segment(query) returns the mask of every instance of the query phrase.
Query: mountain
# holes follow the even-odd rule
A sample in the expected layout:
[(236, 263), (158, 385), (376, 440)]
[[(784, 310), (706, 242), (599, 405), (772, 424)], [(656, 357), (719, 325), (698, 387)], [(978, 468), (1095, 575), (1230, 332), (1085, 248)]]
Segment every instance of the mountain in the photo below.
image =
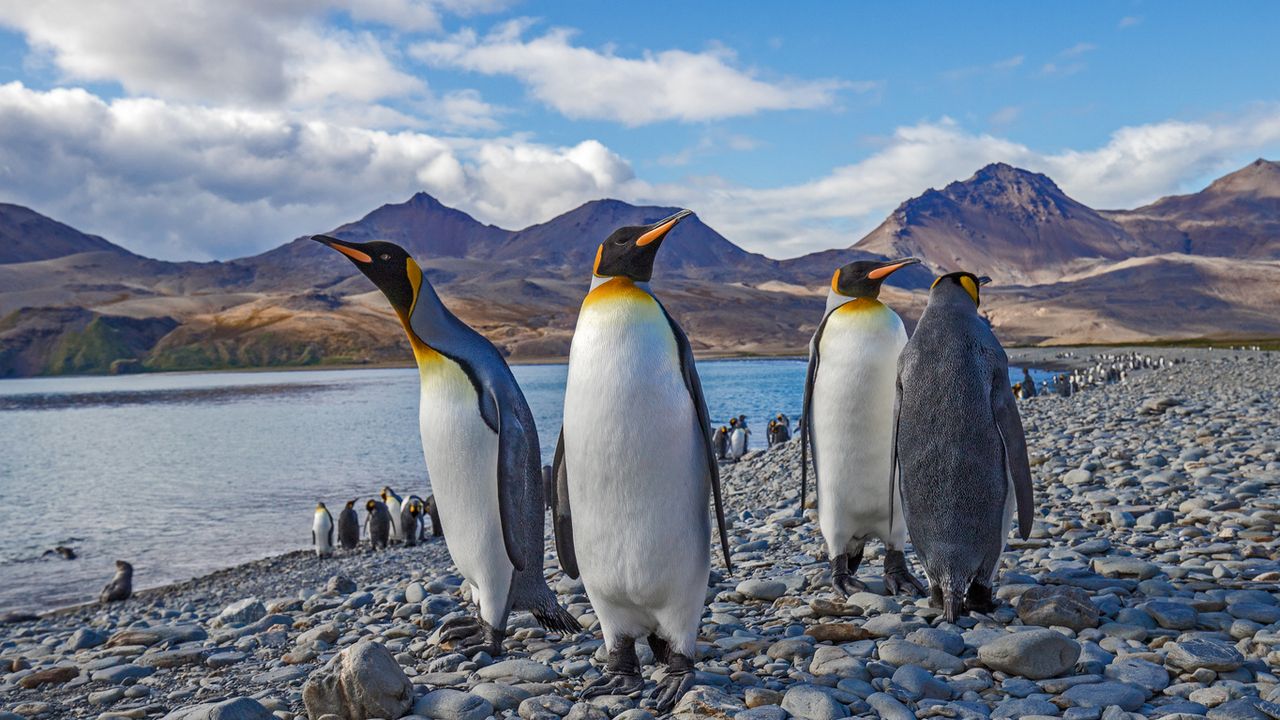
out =
[(1245, 167), (1216, 180), (1203, 190), (1193, 194), (1167, 197), (1135, 210), (1110, 212), (1104, 214), (1133, 235), (1144, 236), (1169, 246), (1177, 246), (1180, 252), (1194, 255), (1259, 259), (1280, 259), (1280, 163), (1259, 159)]
[(1161, 250), (1146, 239), (1131, 235), (1122, 226), (1068, 196), (1047, 176), (998, 163), (986, 166), (966, 180), (953, 182), (941, 190), (932, 189), (901, 204), (884, 222), (850, 249), (888, 256), (918, 256), (936, 273), (975, 267), (1001, 283), (1028, 284), (1050, 281), (1074, 269), (1080, 269), (1097, 260), (1119, 260), (1136, 255), (1149, 255)]
[(69, 226), (46, 217), (28, 208), (16, 205), (0, 203), (0, 264), (36, 261), (66, 256), (78, 253), (100, 251), (127, 253), (125, 250), (100, 237), (83, 233)]
[[(965, 267), (997, 279), (984, 293), (983, 310), (1006, 343), (1122, 342), (1171, 338), (1280, 336), (1280, 167), (1260, 161), (1216, 181), (1200, 193), (1166, 198), (1136, 210), (1096, 211), (1069, 197), (1047, 176), (1000, 164), (902, 203), (878, 228), (854, 245), (781, 261), (745, 251), (694, 216), (672, 230), (655, 265), (654, 287), (687, 331), (699, 355), (802, 355), (821, 314), (831, 272), (849, 261), (915, 255), (925, 264), (896, 273), (882, 295), (911, 325), (923, 309), (933, 273)], [(402, 329), (379, 292), (344, 258), (303, 237), (258, 255), (224, 262), (178, 263), (148, 259), (19, 206), (0, 205), (0, 377), (13, 375), (405, 362), (411, 357)], [(639, 207), (615, 200), (596, 200), (519, 231), (495, 228), (421, 193), (402, 203), (384, 205), (327, 233), (354, 240), (388, 239), (408, 247), (451, 309), (516, 361), (565, 357), (597, 245), (619, 226), (654, 222), (677, 208)]]

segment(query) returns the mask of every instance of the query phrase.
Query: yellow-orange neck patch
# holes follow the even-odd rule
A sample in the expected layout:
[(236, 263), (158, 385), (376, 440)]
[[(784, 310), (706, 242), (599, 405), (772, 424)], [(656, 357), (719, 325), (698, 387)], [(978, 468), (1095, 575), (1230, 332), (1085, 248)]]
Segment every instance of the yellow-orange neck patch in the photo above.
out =
[(583, 303), (583, 307), (606, 301), (627, 300), (652, 300), (651, 296), (637, 285), (632, 279), (620, 276), (611, 278), (598, 285), (588, 293)]
[(408, 338), (420, 371), (424, 371), (442, 360), (443, 356), (420, 339), (412, 329), (409, 320), (412, 316), (421, 295), (420, 291), (424, 278), (423, 271), (411, 256), (406, 261), (406, 273), (413, 290), (413, 301), (407, 313), (400, 315), (400, 320)]

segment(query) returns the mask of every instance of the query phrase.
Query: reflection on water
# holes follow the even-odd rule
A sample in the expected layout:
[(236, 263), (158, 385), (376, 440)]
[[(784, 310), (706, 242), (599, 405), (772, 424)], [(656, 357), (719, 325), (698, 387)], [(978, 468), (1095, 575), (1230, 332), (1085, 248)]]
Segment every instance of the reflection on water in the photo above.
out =
[[(368, 498), (384, 485), (424, 495), (429, 492), (418, 433), (417, 371), (409, 368), (291, 372), (165, 374), (106, 377), (44, 378), (0, 381), (0, 582), (0, 610), (51, 607), (92, 599), (111, 575), (115, 558), (133, 562), (139, 588), (187, 578), (227, 566), (307, 546), (313, 505), (322, 499), (332, 507), (352, 498)], [(713, 422), (724, 425), (730, 417), (746, 413), (753, 431), (752, 446), (763, 447), (766, 420), (778, 411), (798, 420), (805, 366), (800, 360), (700, 361), (699, 367)], [(535, 416), (545, 462), (549, 462), (560, 427), (566, 365), (538, 365), (513, 368)], [(80, 557), (71, 561), (41, 555), (60, 544), (72, 547)]]

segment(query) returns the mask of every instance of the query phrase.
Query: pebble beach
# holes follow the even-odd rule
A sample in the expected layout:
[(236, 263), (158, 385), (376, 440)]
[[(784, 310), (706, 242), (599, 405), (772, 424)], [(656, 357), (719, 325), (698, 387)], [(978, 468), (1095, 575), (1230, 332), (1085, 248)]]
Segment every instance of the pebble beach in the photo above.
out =
[[(735, 571), (727, 575), (717, 549), (699, 638), (697, 685), (675, 706), (675, 717), (832, 720), (841, 717), (946, 718), (1280, 718), (1280, 353), (1162, 348), (1143, 352), (1180, 361), (1067, 397), (1043, 396), (1020, 402), (1036, 486), (1037, 520), (1027, 541), (1010, 534), (997, 585), (998, 610), (947, 623), (923, 598), (881, 596), (882, 545), (871, 541), (858, 575), (869, 590), (846, 598), (833, 591), (814, 509), (798, 509), (800, 448), (797, 440), (722, 467)], [(604, 670), (605, 652), (582, 584), (559, 573), (548, 531), (546, 572), (561, 601), (588, 630), (573, 637), (546, 632), (526, 613), (513, 613), (502, 657), (457, 655), (435, 633), (440, 624), (472, 609), (441, 540), (377, 552), (364, 548), (324, 560), (302, 551), (242, 565), (181, 584), (140, 592), (124, 603), (75, 607), (0, 625), (0, 720), (55, 718), (230, 720), (369, 718), (640, 720), (653, 716), (645, 699), (613, 695), (579, 701), (579, 689)], [(1011, 364), (1069, 366), (1053, 348), (1010, 351)], [(639, 646), (648, 689), (662, 675), (644, 645)], [(925, 577), (909, 550), (913, 573)]]

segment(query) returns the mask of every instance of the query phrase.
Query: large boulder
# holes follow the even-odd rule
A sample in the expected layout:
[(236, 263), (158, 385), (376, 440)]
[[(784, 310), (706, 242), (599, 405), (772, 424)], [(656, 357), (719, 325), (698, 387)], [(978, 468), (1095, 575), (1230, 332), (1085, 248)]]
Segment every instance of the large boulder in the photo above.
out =
[(1080, 644), (1058, 632), (1046, 628), (1008, 633), (983, 644), (978, 648), (978, 656), (982, 663), (991, 669), (1035, 680), (1056, 677), (1074, 666), (1081, 652)]
[(399, 718), (406, 714), (413, 702), (413, 686), (395, 659), (385, 646), (370, 640), (363, 640), (339, 653), (326, 665), (312, 674), (303, 687), (303, 698), (309, 717), (316, 718), (329, 713), (349, 720), (366, 720), (370, 718)]

